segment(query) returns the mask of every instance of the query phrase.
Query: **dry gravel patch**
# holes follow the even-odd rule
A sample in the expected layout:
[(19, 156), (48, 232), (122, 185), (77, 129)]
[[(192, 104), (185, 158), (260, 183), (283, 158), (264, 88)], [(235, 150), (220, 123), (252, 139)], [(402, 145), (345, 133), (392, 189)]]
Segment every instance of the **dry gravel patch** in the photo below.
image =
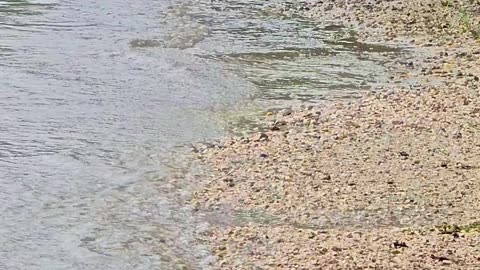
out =
[[(333, 104), (325, 108), (305, 108), (301, 110), (283, 111), (271, 118), (271, 131), (244, 138), (234, 138), (203, 152), (200, 156), (213, 170), (207, 185), (195, 195), (193, 202), (199, 212), (224, 211), (228, 216), (243, 213), (259, 213), (272, 218), (273, 222), (252, 220), (234, 227), (217, 226), (207, 238), (213, 244), (220, 268), (243, 269), (267, 268), (306, 269), (316, 266), (337, 269), (392, 268), (417, 269), (478, 269), (479, 230), (462, 231), (461, 227), (480, 221), (480, 94), (478, 86), (468, 87), (453, 85), (449, 88), (433, 88), (422, 91), (394, 91), (367, 96), (355, 102)], [(356, 232), (360, 235), (355, 241), (348, 238)], [(308, 235), (320, 235), (329, 239), (314, 237), (310, 239)]]

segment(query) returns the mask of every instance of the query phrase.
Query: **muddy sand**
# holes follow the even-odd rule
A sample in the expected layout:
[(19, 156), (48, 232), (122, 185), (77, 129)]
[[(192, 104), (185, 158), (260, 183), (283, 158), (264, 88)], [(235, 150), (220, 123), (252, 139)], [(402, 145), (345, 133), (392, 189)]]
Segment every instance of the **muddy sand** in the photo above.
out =
[[(192, 204), (200, 217), (216, 221), (201, 237), (210, 247), (215, 258), (214, 269), (480, 269), (480, 48), (477, 33), (480, 17), (480, 4), (473, 1), (335, 1), (322, 1), (322, 3), (301, 3), (271, 7), (270, 11), (322, 20), (342, 22), (356, 29), (365, 40), (414, 44), (413, 57), (405, 64), (406, 59), (399, 59), (397, 73), (392, 73), (392, 86), (382, 91), (365, 93), (363, 98), (353, 101), (337, 102), (321, 107), (306, 107), (284, 110), (266, 117), (271, 130), (249, 136), (227, 139), (220, 144), (201, 150), (197, 157), (212, 169), (204, 186), (193, 197)], [(415, 79), (418, 83), (405, 89), (399, 81)]]

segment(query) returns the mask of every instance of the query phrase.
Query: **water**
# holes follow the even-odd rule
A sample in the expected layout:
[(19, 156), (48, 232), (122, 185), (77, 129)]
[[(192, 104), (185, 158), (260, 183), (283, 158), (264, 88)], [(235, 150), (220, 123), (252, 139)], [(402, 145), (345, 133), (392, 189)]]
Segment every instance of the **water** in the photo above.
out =
[(204, 268), (210, 259), (208, 249), (195, 239), (195, 232), (205, 229), (205, 225), (191, 214), (187, 201), (190, 188), (170, 181), (172, 158), (181, 159), (180, 147), (196, 141), (221, 137), (226, 131), (221, 118), (225, 111), (242, 105), (257, 104), (263, 110), (296, 101), (316, 102), (321, 100), (353, 97), (358, 89), (385, 82), (386, 72), (379, 64), (399, 51), (394, 49), (357, 43), (346, 30), (336, 27), (323, 27), (298, 19), (287, 19), (269, 14), (261, 1), (114, 0), (108, 1), (39, 0), (29, 1), (0, 1), (0, 257), (0, 269), (179, 269)]
[[(264, 1), (253, 0), (231, 1), (192, 1), (192, 3), (178, 6), (171, 10), (166, 23), (173, 24), (172, 31), (188, 32), (187, 37), (195, 33), (207, 38), (195, 39), (195, 46), (185, 49), (198, 57), (220, 61), (225, 69), (246, 79), (255, 86), (254, 100), (245, 106), (240, 114), (236, 111), (224, 113), (224, 117), (229, 126), (229, 131), (236, 134), (242, 134), (261, 125), (258, 120), (268, 110), (277, 110), (290, 106), (298, 106), (300, 102), (317, 104), (332, 100), (358, 98), (360, 91), (388, 85), (389, 70), (385, 68), (385, 64), (397, 58), (400, 53), (404, 53), (406, 48), (391, 47), (380, 44), (367, 44), (358, 42), (352, 29), (342, 27), (331, 23), (300, 18), (286, 18), (272, 12), (274, 5), (285, 1), (278, 0)], [(159, 37), (161, 46), (177, 47), (182, 39), (177, 36), (172, 39)]]

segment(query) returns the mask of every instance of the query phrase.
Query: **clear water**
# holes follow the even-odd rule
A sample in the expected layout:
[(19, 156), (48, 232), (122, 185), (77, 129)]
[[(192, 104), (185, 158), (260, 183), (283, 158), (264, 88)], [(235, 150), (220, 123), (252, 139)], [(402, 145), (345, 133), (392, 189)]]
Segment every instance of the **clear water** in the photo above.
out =
[(0, 269), (203, 269), (210, 259), (207, 248), (195, 239), (195, 233), (205, 228), (205, 224), (195, 219), (188, 206), (189, 187), (170, 182), (171, 159), (182, 155), (178, 147), (197, 141), (221, 137), (226, 132), (220, 115), (229, 109), (257, 102), (264, 108), (282, 106), (291, 101), (316, 101), (354, 96), (358, 89), (384, 82), (386, 72), (381, 65), (382, 60), (398, 53), (396, 49), (357, 43), (343, 28), (325, 27), (296, 18), (283, 18), (268, 13), (263, 1), (112, 0), (108, 1), (39, 0), (27, 1), (0, 1)]

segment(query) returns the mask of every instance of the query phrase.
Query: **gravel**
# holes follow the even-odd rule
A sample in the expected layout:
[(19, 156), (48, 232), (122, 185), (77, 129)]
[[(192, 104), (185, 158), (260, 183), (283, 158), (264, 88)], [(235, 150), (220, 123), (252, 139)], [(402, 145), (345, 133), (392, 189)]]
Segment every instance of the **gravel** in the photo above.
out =
[(480, 5), (471, 1), (395, 1), (328, 1), (272, 6), (270, 12), (302, 16), (317, 20), (343, 21), (354, 27), (365, 40), (409, 42), (414, 46), (411, 59), (398, 59), (398, 63), (407, 63), (392, 81), (416, 79), (417, 84), (408, 88), (394, 82), (387, 91), (366, 93), (360, 100), (345, 102), (340, 101), (321, 107), (307, 107), (285, 110), (267, 117), (271, 130), (249, 136), (226, 139), (216, 146), (203, 149), (195, 154), (212, 169), (203, 188), (195, 193), (192, 202), (200, 217), (216, 215), (218, 220), (224, 217), (232, 222), (212, 222), (212, 229), (200, 236), (209, 245), (216, 261), (211, 268), (219, 269), (480, 269), (480, 87), (480, 47), (475, 35), (479, 15), (470, 17), (466, 26), (465, 14), (479, 14)]

